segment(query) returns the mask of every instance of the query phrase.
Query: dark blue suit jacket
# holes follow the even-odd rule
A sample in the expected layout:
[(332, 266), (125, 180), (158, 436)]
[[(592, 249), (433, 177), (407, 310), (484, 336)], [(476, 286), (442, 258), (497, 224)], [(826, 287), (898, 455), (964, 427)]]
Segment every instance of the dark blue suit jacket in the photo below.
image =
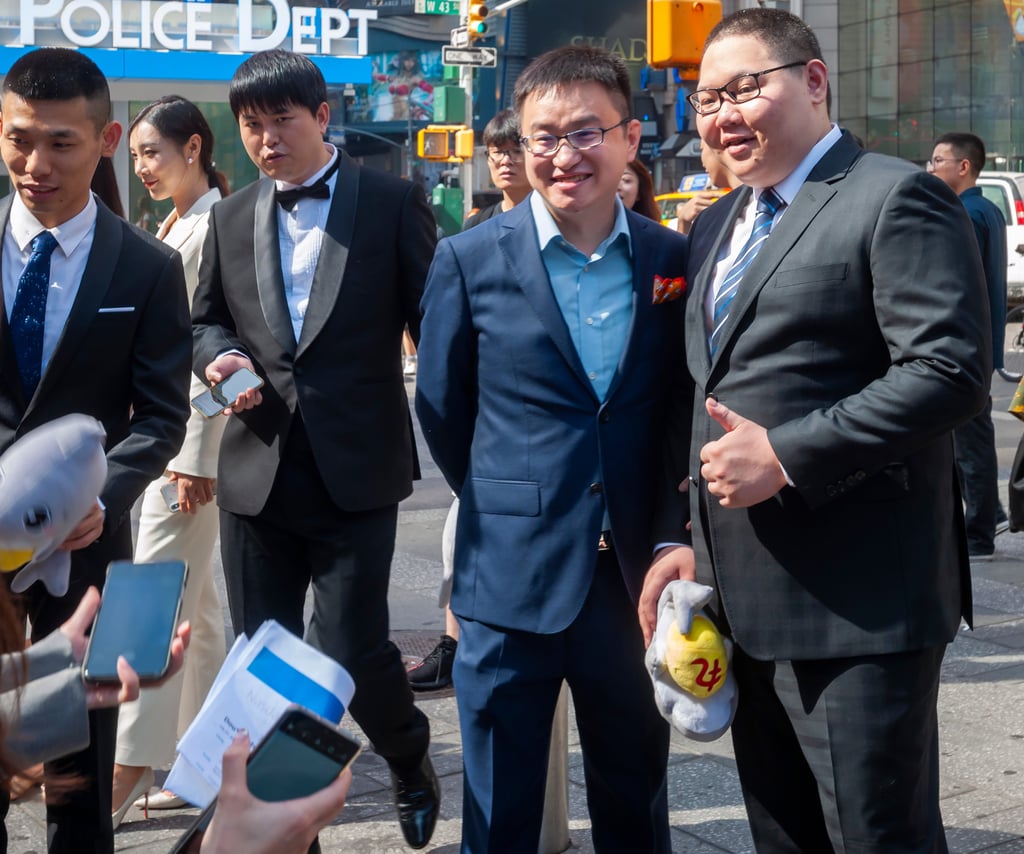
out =
[[(665, 469), (662, 445), (670, 390), (684, 380), (680, 301), (653, 305), (653, 276), (683, 276), (687, 259), (687, 241), (650, 220), (628, 213), (634, 263), (632, 319), (624, 352), (605, 401), (598, 399), (584, 370), (553, 293), (542, 259), (529, 203), (440, 243), (426, 283), (417, 382), (417, 412), (434, 459), (462, 501), (456, 539), (452, 609), (457, 615), (511, 629), (551, 634), (566, 628), (577, 615), (591, 586), (605, 506), (626, 586), (636, 600), (656, 541), (684, 539), (686, 500), (674, 489), (682, 473)], [(683, 447), (688, 443), (688, 422), (671, 435)]]

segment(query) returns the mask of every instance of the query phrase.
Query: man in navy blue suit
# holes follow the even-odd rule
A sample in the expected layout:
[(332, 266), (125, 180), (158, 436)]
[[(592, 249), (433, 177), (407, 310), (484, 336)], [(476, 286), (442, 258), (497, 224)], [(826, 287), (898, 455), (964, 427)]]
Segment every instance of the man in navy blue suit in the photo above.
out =
[[(532, 194), (523, 204), (439, 245), (425, 288), (416, 409), (435, 460), (460, 500), (451, 606), (462, 629), (454, 670), (464, 750), (463, 852), (535, 852), (538, 846), (552, 714), (564, 679), (573, 693), (596, 850), (670, 851), (666, 798), (667, 726), (655, 709), (635, 605), (656, 544), (685, 541), (686, 503), (675, 487), (683, 474), (662, 462), (670, 388), (684, 379), (680, 320), (687, 249), (686, 239), (624, 209), (615, 192), (623, 169), (637, 153), (641, 128), (630, 116), (631, 93), (624, 63), (603, 49), (571, 46), (535, 59), (516, 82), (515, 97)], [(688, 413), (672, 434), (684, 449), (688, 444)]]

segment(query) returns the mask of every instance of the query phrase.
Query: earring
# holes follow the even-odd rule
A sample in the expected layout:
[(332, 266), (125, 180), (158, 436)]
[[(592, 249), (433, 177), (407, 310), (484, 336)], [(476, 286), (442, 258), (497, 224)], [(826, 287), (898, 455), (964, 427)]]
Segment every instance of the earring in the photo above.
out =
[(190, 157), (187, 160), (187, 162), (190, 166), (193, 162), (193, 159), (194, 158)]

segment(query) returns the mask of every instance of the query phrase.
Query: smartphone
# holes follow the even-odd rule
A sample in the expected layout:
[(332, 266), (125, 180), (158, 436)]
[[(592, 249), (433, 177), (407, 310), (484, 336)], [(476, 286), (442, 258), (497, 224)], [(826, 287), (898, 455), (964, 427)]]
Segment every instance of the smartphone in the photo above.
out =
[(143, 683), (156, 681), (165, 676), (171, 661), (171, 644), (176, 632), (187, 573), (186, 564), (181, 561), (141, 564), (116, 560), (108, 566), (100, 607), (91, 632), (83, 666), (83, 676), (88, 681), (96, 683), (115, 683), (119, 681), (116, 668), (118, 656), (124, 655)]
[[(347, 768), (360, 752), (361, 747), (357, 739), (345, 730), (301, 707), (293, 705), (288, 707), (269, 732), (250, 754), (247, 766), (247, 782), (251, 793), (260, 800), (272, 802), (308, 796), (326, 787)], [(217, 802), (215, 798), (196, 819), (170, 854), (183, 854), (199, 850), (203, 834), (213, 817)]]
[(172, 482), (161, 487), (160, 491), (163, 499), (169, 511), (173, 513), (180, 511), (180, 507), (178, 490), (178, 486), (177, 482)]
[(191, 400), (192, 406), (203, 415), (208, 418), (218, 415), (225, 409), (233, 405), (239, 395), (250, 389), (256, 389), (264, 386), (264, 380), (252, 371), (246, 368), (241, 368), (227, 378)]

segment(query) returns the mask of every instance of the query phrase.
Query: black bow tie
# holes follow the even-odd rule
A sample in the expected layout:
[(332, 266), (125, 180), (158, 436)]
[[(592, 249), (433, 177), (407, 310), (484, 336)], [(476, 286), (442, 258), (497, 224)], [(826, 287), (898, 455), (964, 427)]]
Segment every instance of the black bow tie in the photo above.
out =
[(329, 168), (316, 182), (308, 186), (301, 186), (286, 190), (275, 190), (275, 201), (287, 211), (292, 211), (300, 198), (309, 198), (330, 199), (330, 191), (327, 182), (338, 169), (340, 157), (336, 157)]

